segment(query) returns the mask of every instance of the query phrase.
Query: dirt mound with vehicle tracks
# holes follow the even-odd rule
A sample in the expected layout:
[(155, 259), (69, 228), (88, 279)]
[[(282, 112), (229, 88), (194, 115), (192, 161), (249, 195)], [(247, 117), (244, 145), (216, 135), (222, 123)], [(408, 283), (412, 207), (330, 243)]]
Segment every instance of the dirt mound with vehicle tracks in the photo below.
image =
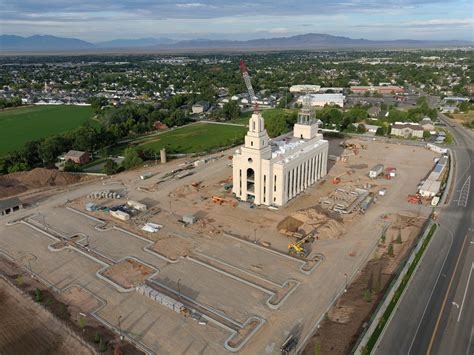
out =
[(0, 198), (4, 198), (21, 194), (31, 190), (47, 187), (64, 186), (77, 183), (90, 177), (72, 174), (53, 169), (36, 168), (30, 171), (17, 172), (5, 175), (0, 177)]

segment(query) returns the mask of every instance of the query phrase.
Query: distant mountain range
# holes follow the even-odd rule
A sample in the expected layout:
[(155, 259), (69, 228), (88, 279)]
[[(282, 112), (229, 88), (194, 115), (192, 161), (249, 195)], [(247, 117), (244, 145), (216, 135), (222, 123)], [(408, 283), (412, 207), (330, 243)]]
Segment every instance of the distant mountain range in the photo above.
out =
[(472, 41), (447, 40), (435, 41), (402, 39), (398, 40), (376, 41), (364, 39), (353, 39), (346, 37), (311, 33), (287, 37), (282, 37), (241, 41), (198, 39), (179, 41), (167, 38), (118, 39), (104, 42), (92, 43), (73, 38), (65, 38), (46, 35), (36, 35), (29, 37), (24, 37), (13, 35), (0, 35), (0, 51), (34, 52), (67, 51), (86, 51), (122, 49), (146, 49), (151, 50), (168, 49), (222, 49), (226, 50), (239, 49), (315, 49), (322, 48), (326, 49), (349, 48), (392, 48), (445, 47), (470, 46), (474, 45)]

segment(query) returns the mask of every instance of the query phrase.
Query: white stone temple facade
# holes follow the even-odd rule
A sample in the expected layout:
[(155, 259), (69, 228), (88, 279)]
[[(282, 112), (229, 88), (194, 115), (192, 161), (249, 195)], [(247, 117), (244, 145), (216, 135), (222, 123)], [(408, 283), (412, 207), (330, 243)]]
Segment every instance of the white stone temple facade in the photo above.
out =
[(255, 112), (250, 119), (248, 132), (245, 138), (245, 144), (234, 153), (233, 160), (233, 192), (238, 199), (261, 205), (283, 206), (290, 200), (323, 177), (327, 174), (328, 142), (322, 138), (322, 134), (318, 133), (318, 123), (309, 110), (303, 110), (298, 117), (298, 121), (294, 126), (293, 134), (286, 135), (271, 141), (264, 127), (264, 120), (260, 112)]

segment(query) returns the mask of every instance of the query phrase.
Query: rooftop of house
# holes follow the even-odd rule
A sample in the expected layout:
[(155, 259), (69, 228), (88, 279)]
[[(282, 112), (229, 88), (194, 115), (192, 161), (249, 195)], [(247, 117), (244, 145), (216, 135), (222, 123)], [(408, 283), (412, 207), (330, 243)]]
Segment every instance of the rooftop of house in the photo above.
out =
[(392, 128), (400, 129), (409, 128), (413, 130), (423, 130), (423, 127), (417, 123), (409, 122), (394, 122), (396, 123), (392, 124)]
[(65, 155), (65, 157), (72, 157), (79, 158), (85, 154), (87, 153), (83, 151), (69, 150)]

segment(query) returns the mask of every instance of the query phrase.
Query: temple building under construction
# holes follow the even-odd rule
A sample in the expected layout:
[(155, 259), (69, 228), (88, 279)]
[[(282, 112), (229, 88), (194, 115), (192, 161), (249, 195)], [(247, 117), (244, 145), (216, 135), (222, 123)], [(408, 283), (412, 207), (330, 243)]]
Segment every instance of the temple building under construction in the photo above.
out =
[(314, 117), (313, 112), (304, 108), (299, 114), (292, 134), (288, 134), (275, 140), (269, 138), (264, 125), (264, 119), (259, 111), (254, 112), (249, 121), (249, 129), (245, 137), (245, 144), (234, 153), (233, 160), (233, 192), (240, 200), (252, 202), (258, 205), (283, 206), (290, 200), (319, 180), (327, 174), (328, 143), (318, 131), (319, 123)]

